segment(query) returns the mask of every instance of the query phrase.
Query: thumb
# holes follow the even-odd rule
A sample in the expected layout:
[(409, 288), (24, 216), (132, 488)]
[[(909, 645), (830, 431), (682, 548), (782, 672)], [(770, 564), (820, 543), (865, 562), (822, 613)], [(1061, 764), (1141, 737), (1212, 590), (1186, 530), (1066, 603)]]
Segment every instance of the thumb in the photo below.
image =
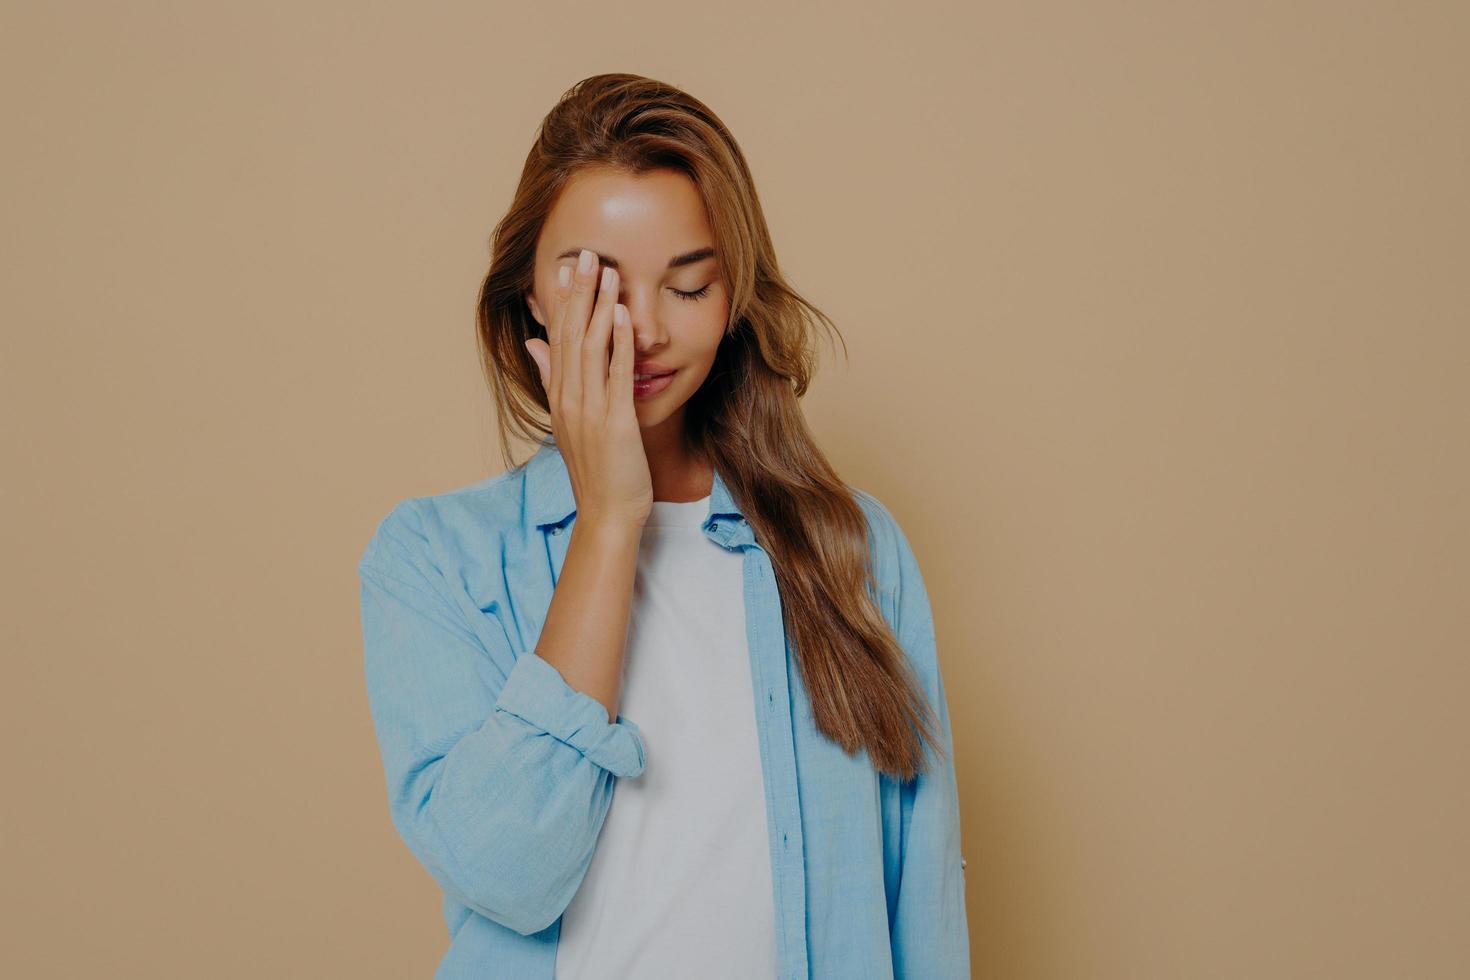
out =
[(543, 341), (533, 338), (526, 341), (526, 353), (531, 354), (531, 359), (537, 363), (537, 369), (541, 376), (541, 386), (549, 391), (551, 378), (547, 378), (547, 361), (541, 352), (545, 345)]

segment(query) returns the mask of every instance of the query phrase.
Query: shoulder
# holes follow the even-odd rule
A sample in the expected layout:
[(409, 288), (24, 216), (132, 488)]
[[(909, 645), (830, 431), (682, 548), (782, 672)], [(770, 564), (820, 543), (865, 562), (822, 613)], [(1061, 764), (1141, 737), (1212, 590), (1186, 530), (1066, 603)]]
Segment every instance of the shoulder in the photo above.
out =
[(867, 523), (870, 555), (874, 563), (875, 579), (880, 591), (891, 594), (898, 591), (909, 568), (917, 565), (911, 546), (901, 524), (890, 507), (874, 494), (866, 490), (849, 485), (849, 489), (865, 516)]
[(520, 466), (448, 491), (402, 497), (376, 522), (359, 559), (359, 568), (392, 568), (406, 561), (415, 564), (429, 563), (443, 572), (473, 555), (488, 558), (497, 544), (519, 540), (525, 517), (524, 466)]
[(868, 518), (870, 537), (870, 551), (874, 564), (874, 576), (879, 598), (880, 609), (909, 653), (916, 659), (921, 676), (928, 680), (937, 669), (933, 620), (927, 585), (916, 554), (902, 525), (891, 508), (871, 493), (855, 488), (851, 488)]

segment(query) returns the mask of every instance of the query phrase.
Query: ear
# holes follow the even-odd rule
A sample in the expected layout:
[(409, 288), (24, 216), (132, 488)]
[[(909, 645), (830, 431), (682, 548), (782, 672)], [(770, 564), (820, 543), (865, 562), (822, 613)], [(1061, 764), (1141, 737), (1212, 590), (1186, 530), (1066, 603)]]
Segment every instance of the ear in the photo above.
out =
[(526, 302), (533, 316), (536, 320), (543, 328), (547, 327), (546, 319), (540, 307), (532, 293), (528, 292), (525, 295)]

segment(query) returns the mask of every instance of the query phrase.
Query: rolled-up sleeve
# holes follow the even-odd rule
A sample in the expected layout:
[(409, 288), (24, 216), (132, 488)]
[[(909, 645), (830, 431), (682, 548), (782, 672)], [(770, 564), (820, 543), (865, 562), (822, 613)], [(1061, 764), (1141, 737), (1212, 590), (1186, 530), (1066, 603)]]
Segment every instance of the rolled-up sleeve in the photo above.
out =
[(554, 925), (583, 881), (611, 801), (615, 777), (637, 777), (645, 767), (644, 739), (636, 724), (620, 715), (612, 722), (600, 701), (571, 687), (551, 664), (529, 650), (514, 655), (503, 623), (457, 594), (432, 559), (413, 500), (398, 505), (379, 526), (358, 564), (367, 693), (385, 774), (391, 820), (413, 854), (446, 893), (475, 912), (526, 936)]
[(641, 732), (633, 722), (620, 716), (616, 723), (609, 723), (605, 706), (590, 695), (570, 687), (557, 669), (533, 651), (526, 651), (520, 655), (497, 699), (496, 707), (579, 750), (593, 763), (610, 771), (616, 776), (631, 777), (641, 774), (645, 766), (644, 747)]
[(936, 714), (937, 745), (927, 746), (927, 769), (899, 785), (900, 837), (898, 891), (890, 926), (894, 976), (900, 980), (939, 980), (970, 977), (970, 955), (958, 793), (949, 707), (937, 655), (932, 613), (925, 583), (912, 548), (897, 521), (884, 509), (891, 566), (893, 625), (897, 637), (911, 659)]

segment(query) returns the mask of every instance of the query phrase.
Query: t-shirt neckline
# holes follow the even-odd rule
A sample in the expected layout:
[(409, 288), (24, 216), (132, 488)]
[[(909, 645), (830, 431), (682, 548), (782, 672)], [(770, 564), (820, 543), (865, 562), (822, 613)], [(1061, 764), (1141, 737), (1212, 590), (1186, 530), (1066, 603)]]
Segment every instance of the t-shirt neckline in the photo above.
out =
[(699, 499), (691, 501), (653, 501), (651, 512), (644, 526), (663, 527), (698, 527), (703, 523), (709, 512), (711, 493)]

